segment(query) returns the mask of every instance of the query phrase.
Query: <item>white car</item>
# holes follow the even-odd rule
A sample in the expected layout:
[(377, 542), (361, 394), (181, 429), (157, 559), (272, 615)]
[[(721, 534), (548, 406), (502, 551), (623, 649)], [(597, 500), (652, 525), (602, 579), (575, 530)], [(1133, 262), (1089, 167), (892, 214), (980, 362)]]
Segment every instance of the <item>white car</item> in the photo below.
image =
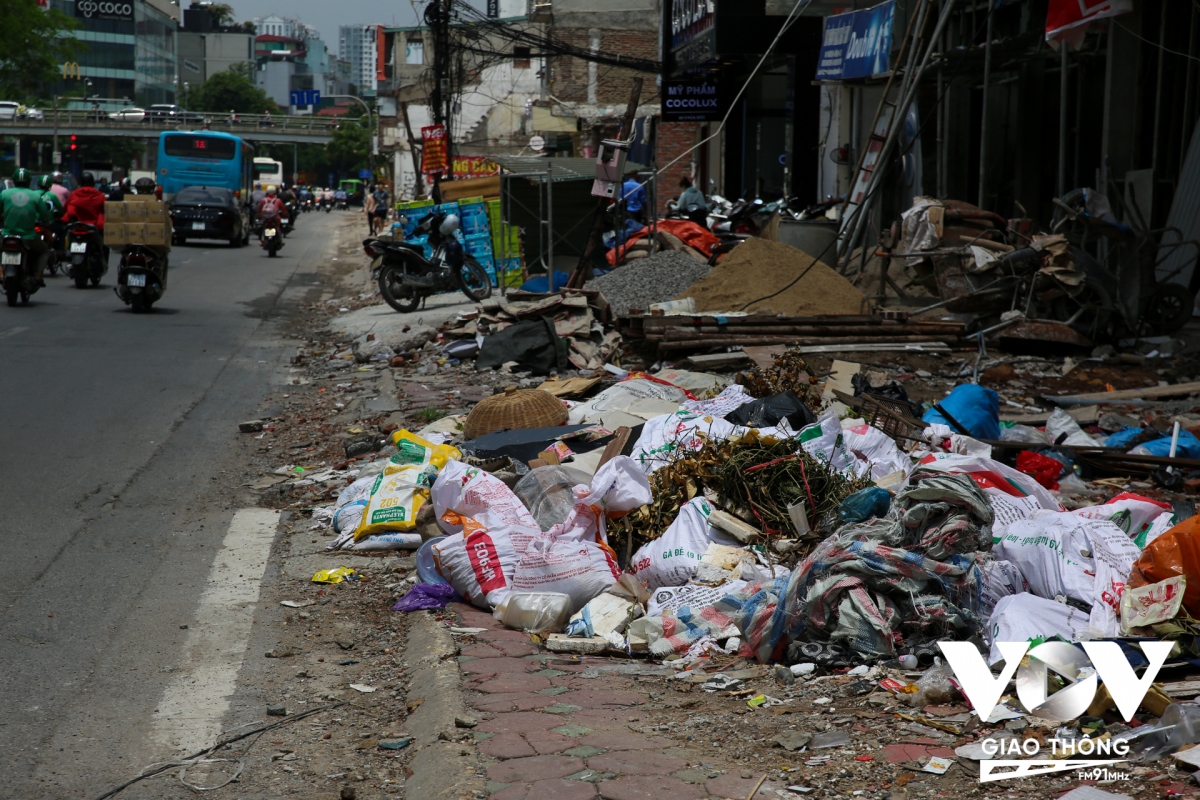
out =
[(146, 113), (144, 109), (136, 107), (124, 108), (108, 114), (108, 118), (113, 121), (124, 122), (142, 122), (146, 117)]
[(27, 119), (40, 121), (44, 119), (44, 112), (40, 109), (32, 107), (28, 107), (25, 113)]
[(14, 101), (0, 101), (0, 120), (9, 120), (22, 119), (26, 118), (28, 110), (25, 106)]

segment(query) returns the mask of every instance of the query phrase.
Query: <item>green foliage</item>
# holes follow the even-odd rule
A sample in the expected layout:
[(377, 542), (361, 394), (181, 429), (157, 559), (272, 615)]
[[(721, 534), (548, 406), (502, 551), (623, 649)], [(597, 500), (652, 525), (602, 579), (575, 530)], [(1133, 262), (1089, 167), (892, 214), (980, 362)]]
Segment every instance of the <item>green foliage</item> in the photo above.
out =
[(370, 132), (362, 120), (343, 117), (340, 126), (332, 133), (332, 140), (325, 146), (331, 168), (338, 173), (344, 173), (351, 170), (356, 170), (367, 166), (370, 146)]
[(43, 84), (54, 81), (61, 72), (63, 63), (74, 60), (82, 43), (68, 33), (76, 27), (76, 22), (58, 10), (42, 11), (33, 0), (0, 0), (0, 74), (0, 97), (7, 99), (32, 98)]
[(214, 3), (210, 8), (210, 13), (213, 25), (222, 28), (234, 24), (234, 10), (229, 4), (221, 3)]
[(188, 100), (192, 110), (215, 113), (227, 113), (231, 111), (246, 114), (256, 114), (269, 111), (277, 114), (280, 110), (276, 103), (261, 89), (255, 85), (251, 77), (248, 65), (238, 64), (226, 70), (212, 75), (202, 85), (190, 87)]

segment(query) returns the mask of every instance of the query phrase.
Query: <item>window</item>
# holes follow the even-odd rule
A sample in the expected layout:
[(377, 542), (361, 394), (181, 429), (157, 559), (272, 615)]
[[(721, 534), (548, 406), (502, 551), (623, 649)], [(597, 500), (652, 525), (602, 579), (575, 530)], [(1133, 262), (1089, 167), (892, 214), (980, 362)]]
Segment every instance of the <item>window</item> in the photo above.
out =
[(173, 204), (180, 205), (198, 205), (202, 204), (232, 206), (230, 190), (214, 187), (192, 186), (181, 189), (174, 195)]
[(420, 39), (409, 39), (406, 44), (405, 59), (405, 63), (409, 65), (424, 65), (424, 42)]
[(531, 48), (518, 46), (513, 48), (514, 68), (531, 68)]
[(236, 154), (236, 143), (233, 139), (187, 135), (166, 136), (164, 143), (165, 153), (170, 156), (224, 160), (232, 160)]

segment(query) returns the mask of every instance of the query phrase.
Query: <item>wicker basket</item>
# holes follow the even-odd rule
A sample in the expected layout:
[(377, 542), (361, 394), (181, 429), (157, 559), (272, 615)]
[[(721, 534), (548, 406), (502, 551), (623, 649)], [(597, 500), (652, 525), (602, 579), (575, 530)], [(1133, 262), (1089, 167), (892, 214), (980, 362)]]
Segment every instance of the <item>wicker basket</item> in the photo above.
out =
[(568, 412), (563, 403), (548, 392), (536, 389), (519, 390), (515, 387), (508, 387), (504, 393), (491, 396), (481, 401), (469, 412), (464, 427), (464, 436), (468, 441), (496, 431), (562, 426), (567, 422)]

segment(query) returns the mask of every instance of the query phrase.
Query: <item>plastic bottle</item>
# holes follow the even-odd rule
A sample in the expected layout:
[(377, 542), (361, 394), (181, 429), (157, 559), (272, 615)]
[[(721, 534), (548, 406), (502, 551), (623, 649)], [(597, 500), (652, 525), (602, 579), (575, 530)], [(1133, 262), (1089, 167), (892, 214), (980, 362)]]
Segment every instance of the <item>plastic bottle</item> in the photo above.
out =
[(534, 631), (561, 632), (571, 617), (572, 603), (570, 596), (562, 593), (548, 592), (512, 592), (493, 610), (493, 617), (501, 621), (505, 626), (520, 630)]
[[(1133, 742), (1130, 746), (1130, 753), (1135, 754), (1138, 761), (1154, 761), (1162, 756), (1176, 751), (1183, 747), (1200, 742), (1200, 705), (1172, 703), (1165, 710), (1158, 724), (1139, 742)], [(1135, 729), (1129, 733), (1137, 735), (1143, 729)], [(1133, 735), (1113, 738), (1134, 738)]]

